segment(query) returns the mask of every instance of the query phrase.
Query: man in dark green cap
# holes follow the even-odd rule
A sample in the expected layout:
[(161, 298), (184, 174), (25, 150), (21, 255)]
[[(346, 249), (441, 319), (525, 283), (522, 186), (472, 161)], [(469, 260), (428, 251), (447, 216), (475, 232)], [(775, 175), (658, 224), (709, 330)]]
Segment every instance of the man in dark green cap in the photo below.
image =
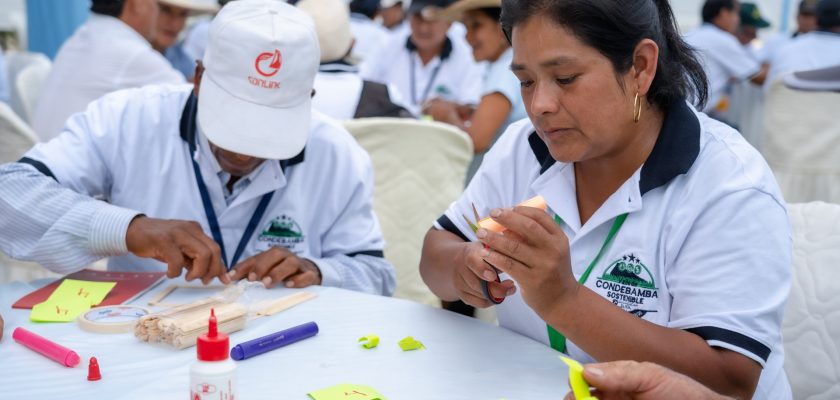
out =
[(769, 22), (763, 18), (756, 4), (744, 2), (745, 3), (741, 3), (740, 12), (740, 24), (735, 34), (741, 44), (745, 46), (757, 38), (757, 29), (766, 28), (770, 26)]

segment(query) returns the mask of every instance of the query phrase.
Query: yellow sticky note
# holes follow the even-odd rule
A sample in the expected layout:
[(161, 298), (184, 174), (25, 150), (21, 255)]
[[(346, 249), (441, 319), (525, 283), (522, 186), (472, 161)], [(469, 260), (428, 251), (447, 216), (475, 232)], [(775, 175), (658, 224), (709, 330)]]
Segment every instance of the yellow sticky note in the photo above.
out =
[(408, 336), (399, 341), (400, 348), (404, 351), (408, 351), (421, 349), (425, 349), (425, 346), (421, 342), (416, 340), (412, 336)]
[(30, 320), (36, 322), (71, 322), (80, 314), (88, 310), (94, 305), (99, 304), (115, 286), (116, 282), (94, 282), (69, 279), (65, 279), (53, 292), (47, 300), (34, 306), (30, 314)]
[(339, 384), (337, 385), (308, 393), (309, 397), (314, 400), (387, 400), (384, 396), (374, 389), (368, 386), (351, 384)]
[(359, 339), (358, 342), (362, 342), (362, 346), (367, 349), (371, 349), (377, 347), (380, 339), (377, 335), (369, 334)]
[(57, 301), (61, 302), (75, 300), (87, 301), (92, 306), (99, 304), (115, 286), (117, 282), (95, 282), (69, 279), (65, 279), (54, 291), (50, 296), (47, 301)]
[(30, 316), (30, 320), (34, 322), (69, 322), (75, 320), (78, 315), (92, 308), (90, 304), (86, 299), (71, 298), (67, 298), (62, 301), (58, 301), (49, 299), (46, 301), (33, 306)]
[(583, 366), (577, 361), (567, 357), (560, 356), (561, 360), (569, 366), (569, 383), (576, 400), (597, 400), (597, 398), (592, 396), (589, 389), (589, 385), (583, 377)]

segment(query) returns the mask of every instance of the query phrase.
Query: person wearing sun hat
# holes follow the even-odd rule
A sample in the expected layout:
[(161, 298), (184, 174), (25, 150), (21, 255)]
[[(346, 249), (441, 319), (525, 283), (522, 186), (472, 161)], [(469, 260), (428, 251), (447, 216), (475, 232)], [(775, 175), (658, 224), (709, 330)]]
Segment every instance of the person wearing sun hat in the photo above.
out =
[(481, 98), (475, 109), (468, 115), (459, 112), (461, 105), (439, 99), (434, 99), (426, 104), (424, 113), (432, 116), (435, 120), (452, 124), (467, 132), (473, 140), (475, 156), (468, 170), (467, 183), (471, 179), (481, 162), (485, 153), (511, 123), (527, 117), (521, 97), (519, 79), (509, 70), (512, 59), (512, 50), (502, 32), (499, 19), (501, 12), (501, 0), (461, 0), (435, 12), (434, 19), (451, 21), (460, 20), (467, 29), (466, 38), (476, 62), (488, 62), (482, 75)]
[(757, 38), (757, 30), (770, 27), (771, 25), (768, 21), (764, 19), (759, 10), (758, 6), (754, 3), (745, 3), (740, 4), (740, 23), (735, 33), (736, 37), (742, 45), (747, 45)]
[(195, 85), (153, 86), (116, 92), (92, 103), (85, 112), (73, 116), (62, 134), (52, 142), (37, 144), (21, 161), (0, 166), (0, 250), (15, 258), (36, 261), (58, 273), (71, 273), (102, 257), (109, 256), (109, 269), (140, 271), (167, 271), (168, 277), (178, 277), (186, 268), (186, 280), (201, 279), (205, 284), (216, 278), (225, 283), (241, 279), (258, 280), (268, 286), (301, 287), (318, 284), (390, 296), (395, 286), (394, 268), (383, 258), (383, 238), (372, 208), (373, 173), (369, 156), (339, 124), (311, 109), (311, 95), (321, 53), (312, 19), (293, 6), (273, 0), (239, 0), (226, 5), (211, 23), (208, 48), (197, 68)]
[(213, 14), (219, 10), (218, 3), (214, 0), (158, 0), (159, 10), (154, 36), (151, 42), (153, 47), (165, 56), (170, 63), (190, 81), (192, 81), (195, 64), (195, 60), (199, 58), (192, 55), (184, 49), (183, 42), (178, 42), (179, 37), (186, 26), (188, 17)]
[(435, 11), (447, 7), (455, 1), (449, 0), (413, 0), (407, 10), (410, 31), (403, 33), (394, 33), (386, 45), (373, 54), (361, 67), (361, 76), (366, 79), (389, 85), (394, 85), (402, 96), (405, 105), (412, 114), (420, 116), (423, 105), (428, 101), (438, 98), (463, 104), (478, 104), (479, 96), (481, 70), (471, 57), (469, 47), (461, 37), (450, 32), (451, 22), (432, 19)]

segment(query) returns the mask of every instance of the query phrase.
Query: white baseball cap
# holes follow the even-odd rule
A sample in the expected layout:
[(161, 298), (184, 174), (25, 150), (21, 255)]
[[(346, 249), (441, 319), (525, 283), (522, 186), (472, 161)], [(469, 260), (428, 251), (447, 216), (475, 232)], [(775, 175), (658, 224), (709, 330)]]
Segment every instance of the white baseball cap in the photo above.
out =
[(212, 143), (228, 151), (265, 159), (290, 159), (301, 152), (308, 138), (311, 124), (311, 95), (314, 79), (319, 67), (320, 51), (315, 27), (310, 17), (294, 6), (275, 0), (237, 0), (225, 5), (210, 24), (209, 40), (203, 61), (204, 69), (199, 88), (197, 121), (199, 127)]

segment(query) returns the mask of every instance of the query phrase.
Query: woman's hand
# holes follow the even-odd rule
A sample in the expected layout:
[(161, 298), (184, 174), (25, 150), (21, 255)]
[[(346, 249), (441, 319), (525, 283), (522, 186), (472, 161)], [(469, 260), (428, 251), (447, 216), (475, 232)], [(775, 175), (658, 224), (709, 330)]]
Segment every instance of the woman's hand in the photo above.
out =
[(459, 112), (461, 111), (458, 104), (438, 98), (434, 98), (423, 103), (422, 114), (431, 116), (436, 121), (443, 122), (458, 126), (463, 125), (463, 120)]
[(497, 274), (489, 264), (483, 260), (484, 248), (481, 243), (465, 243), (458, 258), (461, 262), (456, 261), (452, 276), (453, 284), (461, 300), (465, 303), (477, 308), (484, 308), (494, 305), (485, 296), (481, 287), (481, 280), (487, 281), (490, 294), (498, 299), (514, 294), (516, 289), (512, 280), (506, 280), (500, 283), (496, 282)]
[(570, 297), (579, 287), (572, 272), (568, 239), (562, 230), (546, 212), (536, 208), (519, 206), (511, 209), (494, 209), (490, 215), (497, 222), (508, 229), (504, 233), (498, 233), (482, 229), (477, 230), (477, 237), (490, 248), (481, 250), (482, 258), (500, 270), (510, 275), (518, 284), (525, 302), (544, 319), (550, 314), (552, 309)]

